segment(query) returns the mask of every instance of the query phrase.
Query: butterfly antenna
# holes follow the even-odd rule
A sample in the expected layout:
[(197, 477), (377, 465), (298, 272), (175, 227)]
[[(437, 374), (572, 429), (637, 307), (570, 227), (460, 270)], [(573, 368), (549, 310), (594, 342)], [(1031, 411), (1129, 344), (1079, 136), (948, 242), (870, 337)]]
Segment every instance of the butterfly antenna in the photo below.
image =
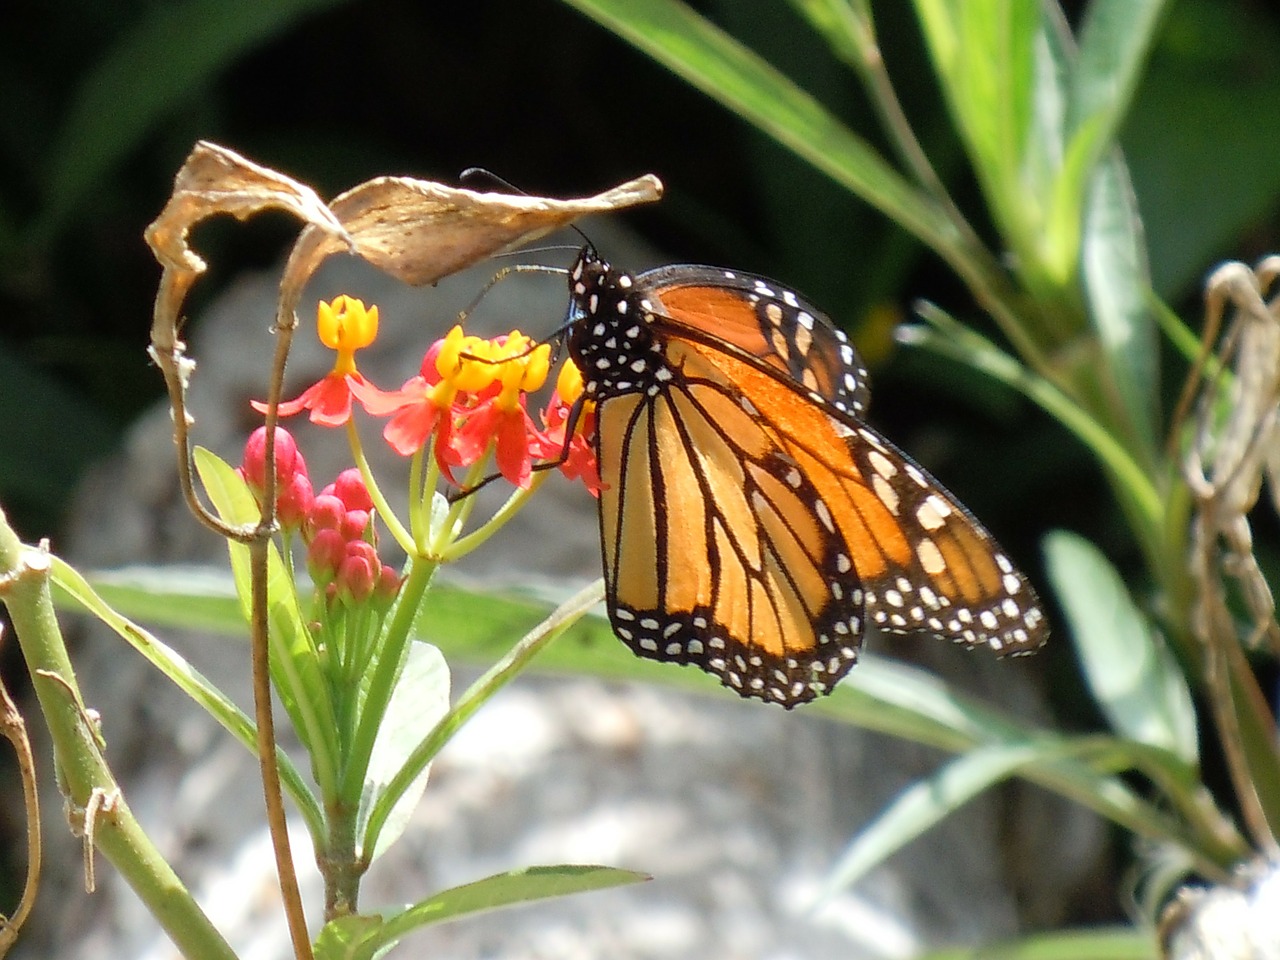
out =
[[(515, 194), (523, 196), (530, 196), (527, 192), (517, 187), (509, 181), (486, 168), (476, 166), (465, 169), (459, 176), (459, 181), (465, 181), (469, 179), (486, 179), (492, 183), (503, 187)], [(569, 224), (570, 228), (580, 236), (587, 247), (593, 250), (595, 249), (589, 237), (579, 228), (574, 224)]]
[(476, 180), (486, 180), (493, 184), (503, 187), (512, 193), (523, 196), (530, 196), (527, 192), (517, 187), (509, 181), (490, 170), (475, 165), (464, 170), (459, 175), (459, 181)]

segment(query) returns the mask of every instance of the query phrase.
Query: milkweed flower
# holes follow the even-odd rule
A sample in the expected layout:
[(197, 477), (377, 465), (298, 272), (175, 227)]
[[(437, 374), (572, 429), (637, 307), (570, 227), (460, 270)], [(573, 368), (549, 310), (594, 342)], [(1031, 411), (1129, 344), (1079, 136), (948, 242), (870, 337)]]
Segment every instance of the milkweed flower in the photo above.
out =
[[(598, 497), (602, 488), (592, 439), (595, 430), (596, 404), (582, 399), (583, 387), (581, 373), (573, 362), (566, 360), (559, 373), (556, 388), (541, 415), (543, 423), (541, 455), (549, 460), (558, 461), (561, 473), (571, 480), (581, 480), (589, 492)], [(569, 428), (572, 409), (580, 400), (582, 404), (572, 428), (573, 433), (566, 443), (566, 432)]]
[[(338, 353), (331, 372), (293, 400), (281, 402), (278, 406), (279, 417), (292, 416), (307, 408), (312, 422), (324, 426), (342, 426), (351, 418), (353, 389), (368, 383), (356, 368), (355, 351), (370, 345), (377, 336), (379, 319), (377, 306), (368, 307), (360, 300), (339, 294), (331, 303), (320, 301), (317, 311), (317, 332), (322, 343)], [(268, 406), (255, 400), (252, 405), (260, 412), (266, 412)]]
[(549, 369), (550, 347), (537, 344), (519, 331), (489, 340), (465, 334), (458, 325), (428, 350), (418, 373), (396, 391), (385, 392), (363, 384), (354, 393), (371, 416), (391, 416), (382, 434), (392, 448), (403, 455), (412, 455), (430, 443), (443, 476), (456, 485), (453, 468), (471, 466), (484, 457), (492, 444), (500, 473), (518, 487), (530, 485), (532, 459), (539, 448), (537, 428), (525, 409), (524, 394), (542, 387)]

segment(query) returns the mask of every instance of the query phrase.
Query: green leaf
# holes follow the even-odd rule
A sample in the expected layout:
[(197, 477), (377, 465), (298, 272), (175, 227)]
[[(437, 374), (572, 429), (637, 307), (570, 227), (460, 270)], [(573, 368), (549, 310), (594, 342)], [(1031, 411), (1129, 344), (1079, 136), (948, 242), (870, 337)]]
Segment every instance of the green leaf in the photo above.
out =
[[(119, 613), (73, 568), (55, 557), (52, 577), (55, 590), (55, 600), (62, 608), (80, 608), (94, 616), (113, 630), (255, 755), (257, 751), (256, 725), (236, 704), (181, 656), (154, 636)], [(277, 750), (277, 762), (284, 786), (299, 808), (318, 849), (322, 848), (325, 838), (324, 818), (316, 799), (289, 758), (283, 751)], [(140, 595), (140, 590), (126, 586), (123, 595), (126, 600)], [(239, 622), (239, 630), (243, 635), (243, 621)]]
[[(866, 654), (857, 666), (829, 696), (805, 707), (806, 713), (958, 753), (977, 748), (1052, 743), (1054, 735), (979, 703), (931, 673)], [(1195, 857), (1229, 860), (1238, 852), (1223, 841), (1218, 849), (1208, 840), (1192, 837), (1182, 823), (1143, 799), (1112, 771), (1137, 765), (1156, 779), (1181, 785), (1180, 771), (1168, 772), (1159, 765), (1165, 761), (1126, 743), (1100, 742), (1085, 759), (1069, 758), (1030, 764), (1019, 771), (1024, 778), (1082, 804), (1139, 835), (1175, 844)], [(449, 660), (488, 664), (511, 654), (511, 636), (544, 619), (552, 605), (533, 596), (436, 584), (432, 588), (423, 625), (430, 625), (429, 638)], [(605, 619), (590, 615), (569, 626), (561, 637), (541, 649), (533, 663), (534, 669), (632, 682), (647, 682), (719, 696), (733, 697), (704, 672), (638, 659), (613, 635)]]
[(413, 930), (427, 925), (451, 921), (498, 908), (650, 880), (647, 875), (631, 871), (599, 866), (562, 865), (530, 867), (497, 875), (445, 891), (401, 911), (384, 913), (379, 924), (376, 917), (341, 918), (326, 925), (317, 940), (316, 960), (370, 960)]
[(1139, 743), (1169, 750), (1190, 765), (1198, 762), (1196, 719), (1191, 694), (1177, 664), (1130, 597), (1124, 583), (1104, 555), (1091, 544), (1076, 535), (1057, 530), (1048, 536), (1045, 549), (1049, 573), (1072, 629), (1072, 635), (1089, 688), (1116, 732)]
[[(411, 644), (403, 667), (380, 725), (371, 755), (357, 822), (357, 836), (362, 835), (369, 812), (426, 734), (430, 731), (449, 709), (450, 677), (448, 666), (439, 650), (430, 644), (416, 642)], [(403, 832), (428, 782), (429, 764), (416, 777), (394, 802), (368, 861), (376, 860)]]
[(55, 233), (83, 196), (109, 177), (156, 125), (252, 47), (262, 43), (310, 13), (336, 5), (340, 0), (188, 0), (184, 2), (145, 5), (145, 14), (84, 77), (54, 146), (46, 204), (34, 231), (40, 240)]
[[(278, 551), (272, 543), (268, 549), (267, 599), (268, 611), (268, 652), (273, 686), (311, 758), (316, 776), (324, 796), (334, 796), (338, 764), (338, 721), (328, 685), (297, 600), (297, 593)], [(193, 453), (194, 464), (208, 495), (223, 521), (240, 527), (258, 523), (260, 516), (256, 501), (243, 480), (234, 469), (205, 448), (196, 448)], [(250, 621), (251, 597), (250, 555), (247, 546), (229, 541), (228, 546), (233, 576), (245, 624)]]
[(905, 325), (897, 330), (899, 342), (926, 348), (972, 367), (1019, 391), (1051, 415), (1088, 447), (1115, 478), (1117, 490), (1130, 498), (1134, 512), (1143, 518), (1146, 529), (1157, 529), (1162, 522), (1166, 501), (1129, 449), (1085, 408), (1055, 384), (1036, 374), (984, 337), (960, 323), (934, 304), (922, 303), (916, 307), (928, 324)]
[(947, 103), (993, 214), (1009, 244), (1033, 264), (1039, 231), (1046, 218), (1045, 204), (1058, 168), (1053, 158), (1061, 151), (1056, 109), (1052, 113), (1043, 69), (1038, 69), (1036, 42), (1041, 23), (1040, 5), (1013, 0), (974, 0), (960, 4), (943, 0), (916, 0), (916, 11)]
[[(1086, 8), (1078, 34), (1078, 53), (1071, 79), (1067, 124), (1070, 131), (1077, 134), (1085, 125), (1098, 127), (1091, 136), (1097, 143), (1096, 161), (1113, 140), (1131, 104), (1167, 0), (1094, 0)], [(1087, 166), (1080, 171), (1086, 180), (1091, 174), (1091, 168)]]
[(313, 946), (314, 960), (372, 960), (396, 945), (393, 941), (384, 943), (377, 937), (384, 921), (380, 915), (347, 914), (325, 923)]
[(816, 100), (750, 50), (678, 0), (564, 0), (738, 114), (930, 244), (946, 248), (955, 242), (945, 218), (930, 200), (914, 189), (864, 140), (851, 131)]
[(226, 569), (200, 565), (178, 565), (152, 566), (138, 565), (90, 572), (86, 578), (106, 602), (135, 619), (159, 626), (217, 634), (247, 642), (247, 628), (243, 610), (236, 593), (234, 579)]
[[(1077, 263), (1088, 195), (1099, 192), (1094, 178), (1098, 163), (1110, 153), (1120, 125), (1129, 109), (1165, 0), (1101, 0), (1090, 5), (1081, 26), (1078, 49), (1072, 46), (1065, 23), (1059, 22), (1052, 35), (1060, 37), (1061, 42), (1050, 45), (1059, 72), (1064, 78), (1061, 92), (1064, 103), (1057, 137), (1062, 145), (1055, 182), (1051, 185), (1052, 199), (1046, 246), (1064, 269)], [(1120, 174), (1120, 182), (1127, 182), (1127, 175)]]
[(636, 871), (593, 865), (556, 865), (527, 867), (496, 875), (439, 893), (398, 913), (385, 915), (385, 929), (398, 937), (417, 927), (449, 921), (503, 907), (648, 881), (652, 877)]
[(1128, 174), (1118, 151), (1098, 168), (1089, 197), (1082, 248), (1084, 283), (1092, 320), (1105, 358), (1105, 368), (1123, 407), (1124, 419), (1147, 461), (1154, 462), (1158, 451), (1159, 345), (1150, 305), (1150, 279), (1142, 227)]
[(495, 693), (513, 679), (553, 642), (578, 623), (591, 607), (598, 604), (603, 592), (602, 584), (597, 581), (566, 601), (545, 617), (513, 646), (503, 652), (494, 664), (465, 691), (439, 721), (412, 749), (388, 786), (385, 797), (379, 799), (371, 808), (365, 826), (364, 848), (381, 846), (380, 831), (389, 814), (388, 803), (409, 785), (477, 710), (481, 708)]
[(1148, 929), (1103, 927), (1084, 930), (1068, 930), (1029, 936), (1010, 941), (986, 944), (976, 947), (947, 948), (920, 956), (916, 960), (1158, 960), (1161, 955), (1154, 930)]
[(1019, 745), (979, 748), (956, 759), (931, 776), (912, 785), (860, 832), (838, 860), (825, 885), (824, 898), (852, 885), (898, 850), (928, 830), (981, 792), (1006, 779), (1040, 756), (1057, 756), (1062, 751), (1033, 745)]

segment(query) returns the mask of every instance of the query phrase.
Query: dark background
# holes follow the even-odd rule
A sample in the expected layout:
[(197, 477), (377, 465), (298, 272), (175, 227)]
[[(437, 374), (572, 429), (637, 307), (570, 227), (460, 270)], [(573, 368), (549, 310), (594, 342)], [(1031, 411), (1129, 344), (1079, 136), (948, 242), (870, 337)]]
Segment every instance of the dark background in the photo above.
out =
[[(876, 423), (938, 473), (1042, 583), (1035, 561), (1043, 531), (1060, 526), (1083, 532), (1123, 567), (1139, 560), (1091, 459), (1059, 427), (1012, 395), (931, 358), (894, 349), (886, 319), (909, 319), (912, 301), (922, 296), (981, 326), (966, 292), (937, 260), (883, 218), (713, 102), (566, 6), (552, 0), (428, 4), (409, 0), (251, 2), (15, 2), (0, 11), (0, 407), (0, 502), (24, 538), (57, 537), (74, 486), (88, 463), (111, 452), (131, 420), (163, 393), (144, 353), (158, 268), (141, 239), (195, 139), (211, 139), (332, 195), (376, 174), (402, 174), (451, 181), (466, 167), (481, 164), (533, 193), (581, 195), (651, 171), (668, 187), (663, 203), (627, 214), (627, 222), (678, 261), (718, 263), (770, 275), (805, 293), (851, 331), (873, 367)], [(1267, 0), (1178, 0), (1164, 21), (1123, 140), (1146, 223), (1156, 291), (1198, 327), (1198, 282), (1221, 257), (1252, 258), (1276, 247), (1280, 163), (1280, 11)], [(855, 79), (782, 0), (723, 0), (695, 5), (820, 98), (860, 133), (878, 142), (873, 119)], [(988, 235), (979, 198), (941, 102), (907, 3), (880, 3), (877, 12), (888, 65), (922, 140), (963, 206)], [(267, 216), (244, 227), (228, 222), (202, 228), (195, 242), (214, 268), (196, 292), (192, 315), (238, 271), (271, 265), (292, 237), (292, 223)], [(1175, 395), (1184, 368), (1171, 361), (1164, 389)], [(190, 30), (191, 15), (209, 10), (208, 32)]]

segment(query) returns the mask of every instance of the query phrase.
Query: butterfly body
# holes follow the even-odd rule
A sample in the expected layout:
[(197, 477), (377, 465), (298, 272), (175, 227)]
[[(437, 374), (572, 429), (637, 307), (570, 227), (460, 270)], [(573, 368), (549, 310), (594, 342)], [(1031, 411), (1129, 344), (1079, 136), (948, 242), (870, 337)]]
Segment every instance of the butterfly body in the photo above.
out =
[(854, 348), (818, 309), (766, 278), (703, 266), (668, 266), (633, 276), (613, 268), (588, 246), (570, 272), (569, 353), (583, 375), (585, 397), (597, 404), (595, 443), (601, 478), (600, 520), (607, 605), (613, 630), (640, 657), (698, 665), (741, 694), (791, 707), (829, 692), (856, 661), (867, 622), (889, 632), (930, 632), (1004, 653), (1028, 652), (1042, 643), (1047, 627), (1031, 589), (986, 532), (941, 486), (862, 420), (870, 398), (866, 371)]

